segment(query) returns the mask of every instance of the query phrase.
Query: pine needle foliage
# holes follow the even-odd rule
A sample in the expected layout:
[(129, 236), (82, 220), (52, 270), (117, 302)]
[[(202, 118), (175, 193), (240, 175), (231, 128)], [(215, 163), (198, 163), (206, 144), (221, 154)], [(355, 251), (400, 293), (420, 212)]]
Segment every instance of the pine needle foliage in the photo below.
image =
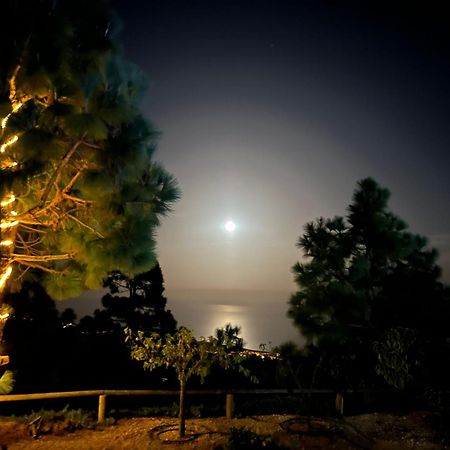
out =
[[(2, 56), (0, 83), (0, 111), (5, 125), (0, 134), (0, 145), (7, 144), (0, 156), (1, 173), (0, 198), (5, 198), (13, 192), (15, 199), (11, 207), (2, 208), (2, 220), (11, 219), (12, 208), (17, 226), (2, 229), (2, 239), (11, 239), (14, 245), (2, 250), (0, 276), (9, 267), (14, 268), (7, 287), (17, 291), (27, 274), (40, 272), (46, 291), (56, 299), (75, 296), (85, 289), (100, 287), (107, 274), (118, 269), (130, 276), (145, 272), (155, 265), (155, 230), (179, 196), (176, 179), (152, 159), (159, 133), (140, 111), (140, 101), (145, 90), (145, 79), (137, 68), (123, 59), (117, 37), (119, 27), (116, 17), (105, 1), (93, 0), (36, 1), (26, 0), (22, 2), (8, 2), (8, 15), (13, 20), (24, 17), (19, 26), (2, 35), (5, 50)], [(12, 136), (17, 140), (10, 145)]]
[[(299, 290), (291, 296), (288, 314), (307, 340), (306, 351), (318, 356), (318, 366), (342, 386), (361, 384), (376, 371), (384, 375), (389, 384), (403, 388), (410, 379), (413, 366), (405, 359), (408, 352), (403, 347), (397, 330), (413, 333), (421, 345), (443, 347), (448, 336), (447, 318), (450, 312), (450, 289), (440, 281), (441, 270), (437, 263), (437, 251), (429, 246), (426, 238), (409, 231), (406, 223), (389, 209), (390, 192), (369, 177), (358, 182), (346, 217), (320, 218), (306, 224), (297, 244), (303, 253), (303, 259), (292, 268)], [(374, 353), (374, 342), (378, 352)]]

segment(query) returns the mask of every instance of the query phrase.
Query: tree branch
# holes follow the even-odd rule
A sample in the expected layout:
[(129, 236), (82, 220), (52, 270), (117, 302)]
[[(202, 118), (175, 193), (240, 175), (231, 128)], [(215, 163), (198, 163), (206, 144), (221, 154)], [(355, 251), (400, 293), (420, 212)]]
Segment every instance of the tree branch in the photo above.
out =
[(88, 200), (84, 200), (65, 193), (63, 193), (63, 196), (65, 199), (73, 201), (74, 203), (78, 203), (82, 205), (88, 205), (93, 203), (93, 201)]
[(22, 222), (22, 220), (19, 220), (19, 227), (24, 229), (28, 231), (28, 232), (39, 233), (46, 233), (46, 231), (41, 229), (37, 229), (30, 226), (27, 225), (30, 225), (43, 226), (43, 223), (41, 222), (33, 221), (35, 222), (27, 221)]
[(51, 189), (53, 185), (58, 179), (60, 175), (62, 170), (78, 148), (83, 141), (79, 140), (69, 149), (61, 160), (58, 166), (51, 177), (44, 192), (41, 197), (39, 204), (31, 210), (42, 208), (46, 202), (50, 193)]
[(76, 182), (79, 177), (80, 177), (83, 170), (84, 169), (79, 169), (78, 171), (73, 177), (63, 190), (63, 194), (66, 194), (73, 186)]
[(69, 260), (73, 258), (73, 254), (65, 253), (67, 254), (53, 255), (33, 256), (29, 255), (17, 254), (11, 254), (11, 258), (15, 261), (20, 263), (25, 262), (41, 262), (60, 261)]
[(27, 270), (31, 268), (38, 269), (46, 272), (60, 275), (68, 271), (64, 270), (57, 270), (49, 268), (43, 265), (29, 262), (18, 262), (18, 263), (27, 267), (26, 271)]
[(82, 141), (82, 144), (90, 148), (96, 149), (98, 150), (102, 150), (102, 147), (91, 143), (85, 142), (87, 141)]
[(102, 239), (104, 238), (104, 236), (92, 227), (89, 225), (81, 221), (81, 220), (70, 214), (67, 216), (82, 226), (86, 228), (92, 232), (98, 237)]

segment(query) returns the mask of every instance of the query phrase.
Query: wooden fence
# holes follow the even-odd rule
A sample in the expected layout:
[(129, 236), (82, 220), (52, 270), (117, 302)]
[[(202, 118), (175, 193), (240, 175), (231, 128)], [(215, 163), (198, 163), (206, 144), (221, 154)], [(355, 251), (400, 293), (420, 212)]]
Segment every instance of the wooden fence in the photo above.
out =
[[(179, 395), (179, 391), (175, 390), (87, 390), (85, 391), (74, 391), (45, 393), (23, 394), (0, 395), (0, 402), (30, 401), (35, 400), (98, 396), (98, 424), (103, 423), (105, 419), (106, 403), (107, 396), (175, 396)], [(276, 395), (299, 394), (314, 394), (312, 393), (332, 394), (336, 391), (315, 389), (286, 391), (285, 389), (244, 389), (242, 390), (189, 390), (185, 393), (190, 396), (200, 395), (205, 396), (214, 395), (225, 396), (225, 402), (226, 418), (233, 418), (234, 400), (235, 395)], [(339, 414), (343, 414), (343, 397), (342, 393), (336, 394), (335, 405), (336, 410)]]

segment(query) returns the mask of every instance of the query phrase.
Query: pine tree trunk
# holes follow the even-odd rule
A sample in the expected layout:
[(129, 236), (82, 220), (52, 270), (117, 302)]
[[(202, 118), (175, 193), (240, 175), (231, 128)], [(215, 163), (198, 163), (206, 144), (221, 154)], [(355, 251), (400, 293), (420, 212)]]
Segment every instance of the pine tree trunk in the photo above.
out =
[[(0, 367), (9, 364), (9, 356), (4, 354), (4, 342), (3, 338), (4, 330), (9, 314), (4, 314), (0, 315)], [(3, 293), (1, 288), (0, 291), (0, 308), (1, 308), (4, 302), (4, 291)], [(0, 369), (2, 374), (3, 373), (3, 369)]]
[(180, 391), (179, 412), (179, 437), (181, 438), (185, 436), (185, 401), (186, 385), (185, 380), (180, 380)]

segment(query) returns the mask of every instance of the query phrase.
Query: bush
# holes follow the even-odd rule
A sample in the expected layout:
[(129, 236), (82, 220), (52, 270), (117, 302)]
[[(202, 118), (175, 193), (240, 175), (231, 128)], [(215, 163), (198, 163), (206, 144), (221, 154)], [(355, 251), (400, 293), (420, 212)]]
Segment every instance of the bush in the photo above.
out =
[(257, 450), (261, 449), (268, 450), (284, 450), (286, 447), (281, 447), (276, 444), (272, 441), (270, 437), (264, 437), (257, 434), (245, 428), (235, 428), (230, 428), (228, 442), (226, 446), (226, 450)]
[(436, 433), (436, 437), (442, 445), (448, 446), (450, 443), (450, 430), (448, 425), (450, 422), (450, 399), (443, 393), (430, 388), (424, 393), (425, 401), (432, 412), (427, 421)]
[(263, 439), (257, 434), (247, 429), (243, 428), (236, 428), (232, 427), (230, 431), (228, 442), (228, 450), (242, 450), (259, 449), (263, 447)]

